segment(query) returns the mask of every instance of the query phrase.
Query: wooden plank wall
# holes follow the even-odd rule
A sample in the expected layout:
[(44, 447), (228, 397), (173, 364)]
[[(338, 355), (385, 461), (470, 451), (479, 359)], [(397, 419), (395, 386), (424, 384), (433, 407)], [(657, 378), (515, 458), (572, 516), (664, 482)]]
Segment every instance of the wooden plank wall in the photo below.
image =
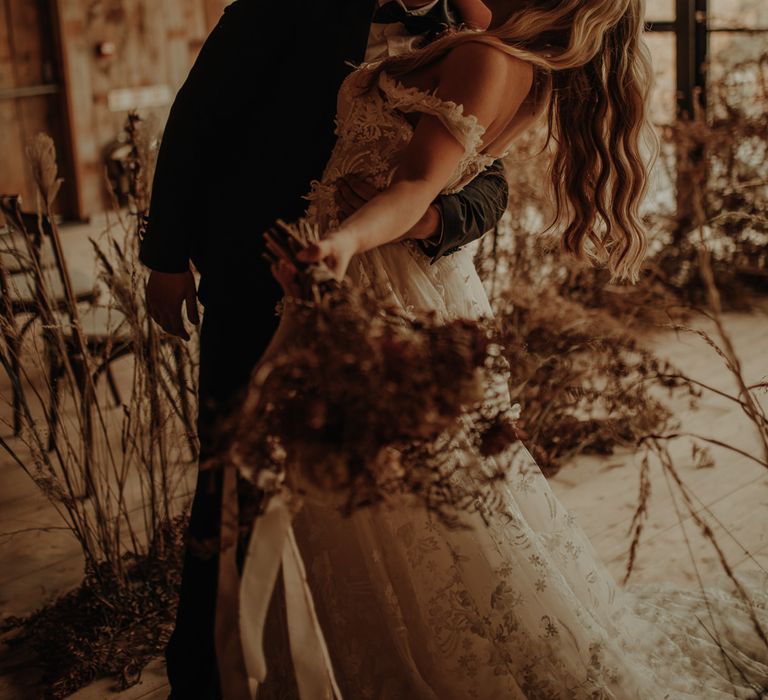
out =
[[(61, 80), (48, 0), (0, 0), (0, 92), (6, 93), (0, 97), (0, 192), (8, 194), (21, 194), (29, 207), (33, 207), (35, 202), (35, 187), (25, 152), (26, 144), (31, 137), (42, 131), (50, 133), (60, 145), (60, 160), (68, 164), (67, 138), (62, 117), (62, 94), (56, 93), (8, 97), (10, 91), (48, 86), (53, 89)], [(61, 194), (62, 207), (68, 215), (72, 213), (73, 182), (68, 182)]]
[[(57, 0), (57, 21), (62, 43), (62, 56), (71, 125), (71, 136), (79, 183), (78, 208), (82, 218), (109, 207), (104, 180), (105, 152), (120, 133), (128, 111), (111, 111), (109, 105), (109, 93), (114, 90), (167, 85), (172, 96), (180, 87), (203, 41), (227, 4), (227, 0)], [(170, 103), (138, 111), (154, 122), (157, 131), (162, 129)], [(112, 44), (115, 53), (108, 56), (101, 56), (98, 47), (103, 44)]]
[[(33, 192), (29, 184), (30, 174), (26, 165), (22, 145), (24, 141), (24, 126), (19, 114), (20, 106), (16, 100), (5, 99), (0, 101), (0, 151), (3, 161), (0, 167), (0, 190), (4, 193), (20, 193), (27, 198)], [(3, 0), (0, 4), (0, 89), (10, 90), (18, 87), (18, 80), (15, 48), (9, 20), (15, 15), (16, 5), (12, 6), (10, 0)]]

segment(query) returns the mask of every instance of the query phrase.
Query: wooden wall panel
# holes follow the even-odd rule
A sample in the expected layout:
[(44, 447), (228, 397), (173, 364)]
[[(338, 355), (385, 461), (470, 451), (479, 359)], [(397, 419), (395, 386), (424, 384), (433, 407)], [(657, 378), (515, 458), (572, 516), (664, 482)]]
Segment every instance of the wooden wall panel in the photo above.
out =
[[(27, 195), (26, 172), (22, 148), (23, 139), (21, 129), (22, 125), (18, 117), (16, 100), (0, 99), (0, 193), (14, 193), (23, 191)], [(9, 90), (17, 86), (14, 69), (12, 40), (10, 26), (10, 0), (0, 0), (0, 90)]]
[(10, 9), (8, 0), (2, 0), (0, 3), (0, 88), (6, 88), (10, 87), (14, 84), (12, 59), (10, 29)]
[(31, 85), (42, 82), (42, 54), (43, 50), (39, 29), (41, 19), (39, 15), (39, 7), (37, 3), (23, 0), (6, 0), (8, 18), (10, 23), (14, 57), (13, 66), (15, 81), (18, 86)]
[[(226, 4), (226, 0), (56, 0), (72, 140), (80, 189), (79, 204), (81, 215), (90, 215), (110, 205), (104, 184), (104, 169), (106, 150), (120, 134), (132, 95), (141, 96), (137, 89), (166, 86), (170, 98), (162, 104), (138, 109), (139, 113), (154, 122), (156, 130), (160, 132), (166, 118), (172, 97), (181, 85), (201, 45)], [(128, 100), (123, 109), (110, 108), (110, 95), (127, 89), (121, 95)], [(110, 55), (100, 54), (100, 46), (114, 49)]]
[[(61, 93), (56, 91), (60, 83), (60, 75), (57, 70), (57, 53), (53, 36), (48, 0), (0, 0), (0, 192), (21, 194), (30, 209), (35, 205), (35, 188), (26, 154), (26, 143), (39, 132), (50, 133), (59, 144), (61, 161), (66, 162), (67, 143), (66, 132), (62, 125)], [(61, 210), (68, 215), (74, 214), (73, 182), (69, 179), (60, 196)]]
[(31, 174), (25, 161), (23, 149), (23, 136), (16, 106), (8, 101), (0, 101), (0, 193), (20, 194), (28, 201), (32, 201), (33, 192), (30, 181)]

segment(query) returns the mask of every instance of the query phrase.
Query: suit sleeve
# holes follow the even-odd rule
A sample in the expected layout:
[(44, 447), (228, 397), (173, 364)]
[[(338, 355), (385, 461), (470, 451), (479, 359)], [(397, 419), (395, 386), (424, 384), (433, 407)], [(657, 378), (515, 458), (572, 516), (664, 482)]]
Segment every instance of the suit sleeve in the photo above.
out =
[(139, 257), (142, 263), (153, 270), (171, 273), (185, 272), (189, 269), (192, 241), (198, 233), (194, 213), (199, 210), (202, 170), (198, 161), (200, 155), (194, 145), (195, 141), (205, 130), (202, 120), (194, 115), (194, 110), (190, 109), (183, 93), (179, 93), (172, 108), (164, 133), (158, 155), (153, 184), (150, 210), (141, 242)]
[(266, 69), (264, 59), (276, 41), (255, 41), (254, 36), (270, 37), (262, 27), (279, 26), (289, 3), (285, 0), (266, 4), (266, 10), (259, 9), (260, 4), (251, 0), (238, 0), (224, 10), (224, 14), (205, 42), (185, 82), (175, 98), (164, 130), (155, 170), (150, 208), (141, 242), (139, 258), (147, 267), (160, 272), (187, 272), (196, 245), (208, 234), (206, 221), (201, 212), (209, 192), (206, 183), (213, 175), (207, 167), (207, 154), (213, 147), (216, 134), (227, 128), (228, 115), (238, 108), (238, 100), (247, 99), (248, 85), (258, 85), (258, 79), (244, 80), (243, 75)]
[(433, 263), (445, 255), (452, 254), (467, 244), (480, 238), (487, 232), (496, 226), (507, 208), (509, 193), (508, 185), (501, 161), (496, 161), (458, 193), (449, 195), (442, 195), (434, 202), (441, 214), (442, 229), (435, 239), (421, 242), (424, 252), (431, 257)]

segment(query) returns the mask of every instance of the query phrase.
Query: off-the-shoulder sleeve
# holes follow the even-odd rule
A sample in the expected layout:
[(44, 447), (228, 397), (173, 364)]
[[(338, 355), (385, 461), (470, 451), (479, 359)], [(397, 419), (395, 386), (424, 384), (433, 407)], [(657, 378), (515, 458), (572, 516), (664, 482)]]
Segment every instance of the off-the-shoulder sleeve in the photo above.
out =
[(476, 155), (480, 150), (485, 129), (474, 115), (465, 114), (463, 105), (443, 99), (432, 93), (413, 87), (407, 87), (383, 71), (379, 76), (378, 81), (379, 89), (393, 107), (404, 113), (419, 112), (426, 113), (438, 117), (455, 138), (464, 146), (466, 156)]

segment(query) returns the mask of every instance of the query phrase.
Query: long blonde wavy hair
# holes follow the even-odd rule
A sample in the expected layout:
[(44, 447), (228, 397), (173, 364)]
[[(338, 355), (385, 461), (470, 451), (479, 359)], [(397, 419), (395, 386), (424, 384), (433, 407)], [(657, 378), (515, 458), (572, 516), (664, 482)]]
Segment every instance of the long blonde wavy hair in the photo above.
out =
[(555, 146), (549, 170), (556, 214), (552, 227), (562, 231), (562, 249), (579, 259), (604, 260), (615, 279), (636, 280), (647, 248), (646, 235), (638, 209), (647, 187), (649, 158), (655, 156), (656, 140), (648, 116), (648, 99), (652, 81), (651, 57), (643, 38), (644, 0), (510, 0), (510, 14), (504, 22), (487, 32), (466, 31), (450, 34), (415, 52), (387, 59), (373, 72), (371, 85), (382, 70), (397, 78), (436, 62), (459, 43), (470, 41), (492, 44), (514, 57), (532, 63), (549, 88), (541, 93), (547, 104), (549, 140)]

